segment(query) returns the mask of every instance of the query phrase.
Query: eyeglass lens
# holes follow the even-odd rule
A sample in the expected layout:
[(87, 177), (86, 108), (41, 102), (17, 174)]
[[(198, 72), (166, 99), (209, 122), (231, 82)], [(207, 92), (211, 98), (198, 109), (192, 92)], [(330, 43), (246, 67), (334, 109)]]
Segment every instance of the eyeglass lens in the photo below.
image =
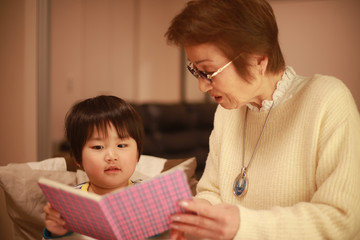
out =
[(187, 66), (187, 68), (194, 77), (197, 78), (201, 77), (201, 78), (210, 82), (211, 84), (212, 80), (208, 78), (208, 75), (204, 72), (199, 70), (191, 63), (190, 62)]

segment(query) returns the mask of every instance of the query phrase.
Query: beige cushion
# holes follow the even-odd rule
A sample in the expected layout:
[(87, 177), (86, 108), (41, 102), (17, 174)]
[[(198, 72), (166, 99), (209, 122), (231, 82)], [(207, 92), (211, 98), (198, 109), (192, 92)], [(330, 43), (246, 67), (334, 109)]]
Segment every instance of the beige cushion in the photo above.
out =
[[(66, 170), (66, 162), (64, 158), (54, 158), (32, 163), (11, 164), (0, 167), (0, 187), (4, 190), (6, 202), (6, 207), (9, 215), (14, 224), (14, 239), (41, 239), (44, 226), (44, 215), (43, 210), (46, 200), (38, 186), (37, 182), (40, 177), (46, 177), (50, 179), (70, 185), (76, 185), (88, 180), (86, 174), (80, 170), (74, 172)], [(136, 169), (132, 179), (141, 177), (145, 180), (163, 172), (175, 168), (179, 168), (184, 169), (192, 189), (193, 193), (197, 182), (194, 177), (196, 162), (195, 158), (174, 160), (167, 160), (143, 155), (138, 163), (139, 167)], [(160, 163), (160, 166), (153, 166)], [(150, 172), (145, 169), (152, 169)]]
[(134, 173), (131, 179), (133, 180), (141, 178), (146, 179), (154, 177), (158, 175), (163, 172), (174, 169), (183, 169), (189, 181), (194, 176), (196, 167), (196, 158), (194, 157), (186, 159), (168, 159), (160, 158), (152, 156), (145, 155), (141, 155), (141, 156), (137, 165)]
[(194, 196), (196, 193), (196, 186), (198, 182), (195, 177), (195, 172), (197, 164), (196, 163), (196, 158), (194, 157), (186, 159), (167, 159), (155, 157), (154, 156), (142, 155), (140, 158), (135, 171), (130, 180), (135, 180), (139, 179), (146, 180), (150, 178), (154, 177), (160, 174), (160, 173), (176, 169), (180, 169), (184, 170), (188, 180), (189, 185)]

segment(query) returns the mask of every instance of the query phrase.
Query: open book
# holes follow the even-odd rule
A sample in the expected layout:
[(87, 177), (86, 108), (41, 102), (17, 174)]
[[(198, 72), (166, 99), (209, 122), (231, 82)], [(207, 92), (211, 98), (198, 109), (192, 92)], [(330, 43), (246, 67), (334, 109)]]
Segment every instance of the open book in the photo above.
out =
[(184, 211), (177, 204), (179, 200), (186, 199), (191, 199), (192, 195), (187, 182), (185, 174), (182, 170), (174, 170), (138, 184), (133, 185), (102, 196), (76, 189), (70, 186), (66, 185), (44, 178), (39, 178), (39, 185), (46, 197), (53, 207), (59, 211), (66, 222), (66, 226), (69, 230), (98, 239), (121, 239), (128, 240), (143, 239), (166, 231), (170, 222), (170, 216), (175, 213)]

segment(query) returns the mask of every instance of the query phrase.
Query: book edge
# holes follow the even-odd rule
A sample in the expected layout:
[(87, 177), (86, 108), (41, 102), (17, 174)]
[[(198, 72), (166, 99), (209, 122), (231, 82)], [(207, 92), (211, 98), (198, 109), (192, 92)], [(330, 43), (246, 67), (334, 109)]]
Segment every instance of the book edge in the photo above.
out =
[(77, 195), (90, 199), (95, 200), (93, 201), (99, 202), (102, 200), (105, 195), (103, 196), (99, 195), (89, 192), (85, 192), (68, 185), (44, 177), (40, 177), (38, 181), (39, 184), (41, 184), (63, 190), (64, 191)]

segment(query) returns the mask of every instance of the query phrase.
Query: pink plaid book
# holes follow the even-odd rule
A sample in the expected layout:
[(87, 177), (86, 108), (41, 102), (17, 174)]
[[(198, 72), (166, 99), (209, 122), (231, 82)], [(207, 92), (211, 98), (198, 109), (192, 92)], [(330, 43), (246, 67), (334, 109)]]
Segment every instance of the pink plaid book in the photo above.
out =
[(172, 172), (160, 175), (154, 178), (102, 196), (87, 192), (84, 192), (67, 185), (43, 178), (39, 178), (39, 185), (47, 199), (55, 209), (59, 211), (66, 222), (66, 226), (69, 230), (98, 239), (119, 239), (130, 240), (143, 239), (166, 231), (170, 222), (170, 216), (175, 213), (184, 211), (177, 204), (179, 200), (186, 199), (191, 199), (192, 195), (187, 182), (185, 174), (182, 170), (174, 170)]

